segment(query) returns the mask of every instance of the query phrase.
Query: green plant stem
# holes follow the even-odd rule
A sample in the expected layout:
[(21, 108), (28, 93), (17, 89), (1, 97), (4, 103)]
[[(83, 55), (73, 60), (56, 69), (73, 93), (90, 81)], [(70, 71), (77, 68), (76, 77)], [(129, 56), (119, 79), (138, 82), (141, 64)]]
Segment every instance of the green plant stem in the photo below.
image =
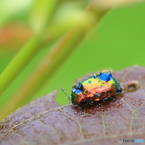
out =
[[(42, 35), (46, 25), (46, 18), (48, 22), (49, 17), (50, 17), (54, 7), (57, 1), (57, 0), (50, 1), (46, 0), (42, 0), (41, 4), (45, 6), (42, 13), (40, 8), (37, 13), (38, 14), (39, 12), (42, 16), (43, 13), (43, 22), (44, 24), (39, 31), (36, 32), (36, 33), (26, 44), (18, 53), (6, 68), (2, 73), (0, 76), (0, 95), (2, 94), (13, 81), (21, 72), (26, 66), (36, 55), (39, 51), (43, 40), (42, 39)], [(39, 0), (36, 0), (36, 2), (34, 2), (35, 7), (37, 7), (37, 9), (40, 3)], [(33, 12), (34, 14), (34, 11)]]
[(31, 12), (29, 21), (31, 26), (32, 26), (32, 29), (36, 30), (34, 31), (38, 33), (42, 31), (48, 24), (50, 20), (55, 7), (56, 7), (56, 5), (58, 2), (58, 0), (35, 0), (33, 4)]
[(27, 43), (18, 53), (10, 63), (0, 76), (0, 96), (7, 88), (18, 75), (30, 61), (38, 52), (40, 49), (40, 41), (41, 41), (39, 36), (37, 35), (36, 35), (30, 39)]

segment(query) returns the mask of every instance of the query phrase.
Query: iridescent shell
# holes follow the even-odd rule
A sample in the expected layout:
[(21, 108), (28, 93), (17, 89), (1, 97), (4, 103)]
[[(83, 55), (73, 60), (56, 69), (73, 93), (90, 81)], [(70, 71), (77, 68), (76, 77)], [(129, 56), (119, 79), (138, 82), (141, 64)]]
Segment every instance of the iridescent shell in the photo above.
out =
[(70, 97), (72, 104), (81, 106), (86, 105), (90, 105), (95, 103), (93, 102), (104, 101), (109, 99), (107, 98), (114, 97), (116, 95), (121, 93), (122, 91), (122, 89), (118, 80), (114, 78), (110, 72), (111, 71), (105, 70), (103, 70), (100, 74), (96, 74), (85, 79), (80, 82), (76, 83), (72, 88), (72, 92)]

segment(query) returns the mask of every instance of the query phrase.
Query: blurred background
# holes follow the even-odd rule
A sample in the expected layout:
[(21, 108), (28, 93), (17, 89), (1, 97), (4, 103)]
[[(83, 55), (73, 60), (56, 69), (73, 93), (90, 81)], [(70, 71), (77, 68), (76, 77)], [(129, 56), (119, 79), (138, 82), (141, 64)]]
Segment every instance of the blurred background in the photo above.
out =
[[(72, 54), (51, 78), (49, 82), (45, 84), (43, 88), (38, 91), (30, 100), (32, 100), (45, 95), (56, 89), (59, 91), (56, 99), (58, 103), (62, 105), (68, 103), (68, 99), (66, 98), (64, 93), (59, 89), (62, 88), (70, 95), (72, 86), (77, 78), (79, 78), (89, 73), (104, 69), (112, 69), (116, 71), (120, 70), (133, 65), (138, 65), (145, 66), (145, 2), (141, 3), (127, 6), (123, 6), (111, 9), (101, 20), (97, 26), (87, 34), (77, 47), (77, 48)], [(4, 72), (3, 71), (17, 53), (35, 33), (35, 30), (41, 28), (41, 14), (40, 17), (38, 12), (44, 7), (35, 7), (34, 2), (36, 0), (0, 0), (0, 73)], [(43, 47), (39, 53), (25, 68), (22, 72), (7, 89), (0, 98), (0, 108), (9, 100), (11, 96), (19, 87), (26, 79), (29, 74), (37, 65), (46, 53), (54, 44), (59, 38), (76, 24), (74, 23), (78, 21), (89, 2), (88, 1), (76, 0), (73, 1), (61, 0), (53, 13), (53, 16), (49, 24), (48, 33), (51, 35), (48, 41), (55, 40), (48, 46)]]

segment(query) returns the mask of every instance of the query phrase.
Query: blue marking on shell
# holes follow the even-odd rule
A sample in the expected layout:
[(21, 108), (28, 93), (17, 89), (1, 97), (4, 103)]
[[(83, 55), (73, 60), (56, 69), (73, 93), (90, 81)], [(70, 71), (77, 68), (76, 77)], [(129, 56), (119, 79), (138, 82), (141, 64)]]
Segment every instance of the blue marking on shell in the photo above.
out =
[(104, 81), (108, 81), (112, 79), (112, 74), (106, 72), (102, 72), (102, 74), (101, 72), (99, 76), (100, 78), (100, 79)]
[(76, 89), (75, 93), (78, 94), (82, 92), (82, 90), (78, 89)]
[(88, 83), (93, 83), (90, 81), (88, 81)]

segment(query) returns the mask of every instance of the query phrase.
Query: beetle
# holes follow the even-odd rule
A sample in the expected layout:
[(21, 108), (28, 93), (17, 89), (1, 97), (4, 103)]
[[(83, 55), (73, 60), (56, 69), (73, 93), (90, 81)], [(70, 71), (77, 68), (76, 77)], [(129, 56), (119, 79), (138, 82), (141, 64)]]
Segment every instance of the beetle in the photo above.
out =
[(95, 74), (84, 79), (74, 84), (72, 87), (71, 95), (68, 97), (66, 93), (62, 88), (62, 90), (66, 95), (73, 105), (78, 105), (76, 106), (84, 107), (88, 105), (92, 105), (101, 101), (105, 102), (106, 101), (110, 100), (110, 98), (114, 97), (118, 94), (120, 94), (124, 91), (131, 91), (129, 90), (131, 87), (131, 90), (136, 89), (139, 87), (139, 82), (137, 81), (130, 81), (126, 83), (123, 87), (121, 86), (119, 80), (115, 79), (110, 71), (105, 69), (106, 70), (101, 71), (100, 74)]
[(109, 70), (104, 70), (99, 74), (94, 74), (94, 75), (87, 78), (79, 82), (78, 82), (74, 85), (73, 85), (71, 94), (70, 99), (73, 105), (83, 106), (87, 105), (91, 105), (95, 103), (96, 102), (102, 101), (106, 101), (109, 100), (110, 97), (116, 96), (116, 95), (121, 93), (122, 91), (122, 89), (118, 80), (113, 77)]

